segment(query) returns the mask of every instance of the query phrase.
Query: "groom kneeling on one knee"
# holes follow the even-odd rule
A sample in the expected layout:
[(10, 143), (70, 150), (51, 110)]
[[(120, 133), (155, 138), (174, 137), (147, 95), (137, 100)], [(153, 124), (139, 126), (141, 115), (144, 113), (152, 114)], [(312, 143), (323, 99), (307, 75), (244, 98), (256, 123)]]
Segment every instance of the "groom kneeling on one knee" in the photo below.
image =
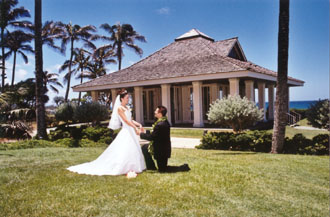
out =
[(170, 128), (170, 125), (166, 117), (167, 111), (166, 107), (162, 106), (158, 106), (154, 113), (157, 120), (152, 126), (152, 132), (148, 131), (150, 130), (145, 131), (142, 127), (140, 137), (147, 140), (151, 141), (149, 144), (142, 145), (142, 151), (146, 162), (146, 166), (148, 170), (156, 170), (154, 162), (152, 158), (152, 154), (156, 161), (159, 172), (167, 172), (167, 166), (168, 158), (170, 158), (171, 154)]
[(158, 106), (154, 113), (157, 120), (152, 126), (152, 132), (146, 131), (141, 127), (140, 137), (151, 142), (142, 146), (142, 151), (145, 159), (147, 170), (156, 170), (156, 167), (153, 158), (156, 160), (159, 173), (160, 172), (172, 172), (189, 171), (190, 169), (188, 165), (184, 164), (180, 166), (167, 166), (168, 160), (171, 156), (171, 152), (170, 129), (170, 125), (166, 116), (167, 112), (166, 107), (162, 106)]

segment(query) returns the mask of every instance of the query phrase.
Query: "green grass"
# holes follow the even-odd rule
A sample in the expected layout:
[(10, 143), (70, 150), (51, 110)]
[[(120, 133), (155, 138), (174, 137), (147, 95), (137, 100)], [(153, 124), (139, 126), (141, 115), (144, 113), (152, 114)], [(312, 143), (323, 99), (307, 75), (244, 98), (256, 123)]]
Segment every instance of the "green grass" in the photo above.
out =
[[(299, 133), (303, 134), (306, 138), (311, 139), (315, 136), (321, 134), (329, 134), (329, 132), (328, 131), (320, 130), (309, 130), (297, 129), (287, 126), (286, 129), (286, 137), (292, 138), (294, 135)], [(269, 131), (272, 132), (272, 131), (273, 130)]]
[(94, 160), (105, 148), (37, 148), (20, 150), (0, 151), (0, 210), (1, 216), (227, 216), (320, 216), (329, 216), (329, 156), (276, 155), (246, 152), (239, 152), (185, 149), (174, 149), (169, 165), (179, 165), (188, 162), (192, 170), (188, 172), (164, 174), (149, 171), (139, 174), (137, 178), (128, 180), (125, 176), (95, 176), (79, 175), (65, 170), (69, 166)]
[(171, 135), (172, 137), (176, 137), (193, 138), (202, 138), (204, 130), (202, 129), (171, 129)]
[(296, 123), (300, 126), (307, 126), (312, 127), (312, 125), (310, 125), (306, 117), (305, 119), (303, 119)]

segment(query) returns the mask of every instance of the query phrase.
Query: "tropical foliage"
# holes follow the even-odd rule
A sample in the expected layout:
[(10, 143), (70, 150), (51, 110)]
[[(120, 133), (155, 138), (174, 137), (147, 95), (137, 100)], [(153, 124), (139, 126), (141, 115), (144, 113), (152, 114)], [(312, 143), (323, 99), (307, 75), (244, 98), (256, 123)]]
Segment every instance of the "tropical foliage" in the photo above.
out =
[(118, 70), (121, 70), (122, 56), (123, 58), (124, 54), (123, 49), (124, 45), (133, 50), (139, 55), (142, 56), (143, 52), (142, 49), (135, 44), (135, 40), (142, 42), (146, 42), (146, 40), (144, 36), (136, 32), (132, 26), (133, 25), (127, 24), (123, 24), (117, 23), (116, 25), (112, 25), (112, 26), (106, 23), (105, 23), (100, 26), (100, 28), (104, 30), (111, 35), (109, 36), (103, 36), (102, 39), (113, 43), (112, 46), (115, 51), (115, 54), (118, 60)]
[[(249, 131), (247, 132), (235, 134), (231, 132), (210, 132), (202, 136), (201, 144), (196, 148), (203, 149), (229, 150), (236, 151), (246, 151), (263, 152), (268, 153), (271, 151), (272, 139), (272, 134), (266, 131)], [(297, 154), (320, 155), (329, 155), (329, 134), (320, 134), (315, 136), (311, 139), (306, 138), (303, 134), (297, 134), (290, 138), (286, 137), (283, 149), (283, 153), (288, 154)]]
[(8, 31), (5, 37), (6, 44), (5, 45), (9, 50), (5, 55), (7, 59), (13, 55), (13, 60), (12, 79), (11, 86), (15, 85), (14, 84), (15, 78), (16, 60), (17, 54), (20, 54), (26, 64), (28, 63), (28, 58), (26, 54), (27, 53), (32, 53), (34, 52), (32, 48), (28, 43), (32, 42), (32, 37), (34, 37), (30, 34), (27, 34), (20, 30), (18, 30), (11, 33), (9, 32)]
[(1, 41), (1, 46), (2, 52), (1, 50), (2, 62), (2, 83), (1, 88), (2, 86), (2, 92), (4, 91), (6, 74), (5, 69), (5, 49), (6, 43), (5, 34), (5, 30), (8, 26), (26, 28), (32, 25), (29, 21), (19, 21), (20, 18), (30, 17), (30, 14), (28, 10), (23, 7), (21, 7), (17, 8), (18, 0), (2, 0), (0, 3), (0, 19)]
[(78, 106), (74, 114), (74, 119), (80, 122), (92, 122), (92, 125), (98, 124), (101, 121), (105, 120), (109, 118), (109, 113), (106, 107), (107, 106), (102, 105), (97, 102), (85, 102)]
[(74, 113), (76, 109), (76, 105), (72, 103), (68, 102), (61, 104), (56, 110), (55, 117), (58, 122), (61, 121), (65, 122), (68, 125), (71, 120), (71, 123), (74, 119), (73, 118)]
[[(83, 40), (83, 41), (87, 41), (92, 35), (92, 33), (96, 31), (95, 27), (91, 25), (84, 26), (82, 27), (78, 25), (73, 25), (71, 22), (68, 24), (59, 23), (59, 26), (61, 26), (63, 30), (63, 34), (60, 36), (62, 41), (62, 51), (64, 52), (65, 49), (67, 44), (70, 43), (70, 58), (68, 64), (68, 72), (66, 73), (64, 81), (67, 85), (65, 96), (65, 101), (68, 101), (68, 97), (70, 88), (72, 71), (72, 65), (74, 54), (74, 43)], [(63, 71), (63, 69), (59, 71)]]
[(261, 121), (263, 118), (263, 111), (258, 109), (255, 103), (247, 99), (246, 97), (242, 98), (239, 96), (229, 96), (228, 98), (218, 99), (213, 103), (211, 105), (208, 114), (207, 112), (208, 119), (211, 123), (228, 126), (232, 128), (236, 132), (246, 129), (254, 124), (258, 121)]
[(314, 127), (320, 128), (329, 129), (329, 118), (330, 114), (329, 107), (329, 100), (327, 99), (323, 99), (325, 100), (320, 100), (317, 102), (311, 105), (307, 111), (306, 114), (308, 122)]

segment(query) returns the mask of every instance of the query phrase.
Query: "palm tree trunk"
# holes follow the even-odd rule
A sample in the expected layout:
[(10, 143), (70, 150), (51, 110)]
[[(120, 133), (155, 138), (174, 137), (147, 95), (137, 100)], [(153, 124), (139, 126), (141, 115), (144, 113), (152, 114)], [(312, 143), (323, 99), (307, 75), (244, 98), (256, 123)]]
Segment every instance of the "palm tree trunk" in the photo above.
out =
[(283, 149), (285, 134), (285, 129), (287, 121), (288, 103), (288, 86), (287, 82), (288, 70), (288, 60), (289, 38), (289, 0), (280, 0), (279, 26), (278, 39), (278, 70), (276, 92), (275, 112), (274, 127), (272, 141), (272, 146), (271, 153), (281, 153)]
[(118, 64), (118, 70), (121, 70), (122, 54), (122, 44), (120, 41), (118, 44), (117, 54), (118, 56), (117, 55), (118, 61), (119, 66)]
[(1, 92), (4, 92), (5, 80), (6, 75), (5, 72), (6, 74), (5, 69), (5, 57), (4, 53), (5, 55), (4, 39), (4, 30), (5, 29), (1, 28), (1, 40), (2, 56), (2, 81)]
[(71, 43), (71, 52), (70, 57), (69, 70), (69, 74), (67, 82), (67, 86), (65, 98), (65, 102), (69, 101), (68, 100), (68, 97), (70, 89), (71, 74), (71, 70), (73, 55), (73, 48), (74, 42), (72, 38)]
[(37, 137), (40, 139), (47, 139), (46, 125), (45, 114), (44, 95), (45, 93), (43, 85), (43, 65), (42, 42), (41, 34), (42, 22), (42, 0), (35, 0), (35, 60), (36, 82), (36, 110), (37, 132)]
[(13, 65), (12, 76), (12, 80), (11, 85), (13, 88), (15, 78), (15, 74), (16, 60), (16, 52), (14, 52), (14, 60)]
[[(81, 92), (79, 92), (78, 103), (78, 105), (80, 105), (81, 99)], [(80, 84), (84, 83), (83, 82), (83, 77), (82, 76), (83, 70), (81, 67), (81, 83)]]

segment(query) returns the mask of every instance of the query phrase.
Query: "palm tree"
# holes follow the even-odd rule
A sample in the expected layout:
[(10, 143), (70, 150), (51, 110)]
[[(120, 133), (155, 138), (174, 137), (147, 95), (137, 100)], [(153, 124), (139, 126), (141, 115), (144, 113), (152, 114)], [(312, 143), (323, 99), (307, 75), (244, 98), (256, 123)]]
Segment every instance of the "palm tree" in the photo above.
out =
[(107, 41), (113, 42), (113, 47), (116, 51), (115, 55), (117, 56), (118, 62), (118, 70), (121, 70), (122, 57), (124, 56), (123, 50), (123, 46), (125, 45), (130, 48), (134, 50), (138, 55), (142, 56), (143, 52), (143, 50), (135, 44), (134, 45), (135, 40), (141, 41), (142, 42), (146, 42), (145, 37), (136, 32), (130, 24), (125, 24), (121, 25), (120, 23), (115, 24), (117, 25), (110, 26), (109, 24), (105, 23), (100, 26), (100, 28), (101, 28), (110, 34), (110, 37), (104, 36), (101, 38)]
[(41, 34), (43, 45), (46, 45), (56, 51), (61, 52), (63, 53), (64, 51), (59, 46), (55, 45), (55, 39), (60, 39), (64, 32), (63, 27), (62, 29), (59, 22), (47, 21), (46, 21), (43, 26), (42, 28), (42, 32)]
[(38, 138), (47, 139), (46, 125), (45, 114), (45, 110), (44, 95), (46, 91), (45, 90), (43, 79), (43, 66), (42, 39), (41, 35), (42, 31), (42, 1), (40, 0), (35, 0), (35, 24), (34, 22), (35, 28), (35, 60), (36, 68), (35, 66), (36, 76), (36, 109), (37, 131), (37, 136)]
[[(76, 71), (77, 73), (80, 69), (80, 75), (79, 73), (78, 78), (80, 78), (80, 84), (84, 83), (83, 82), (84, 75), (84, 71), (87, 67), (89, 63), (90, 56), (86, 56), (85, 54), (89, 54), (91, 53), (81, 48), (79, 49), (76, 48), (74, 52), (74, 59), (73, 63), (77, 65)], [(78, 103), (78, 105), (80, 105), (81, 97), (81, 92), (79, 92)]]
[(276, 92), (275, 112), (274, 123), (274, 127), (272, 141), (272, 148), (271, 153), (280, 153), (283, 148), (285, 133), (285, 128), (287, 120), (288, 104), (288, 86), (287, 82), (288, 78), (288, 59), (289, 37), (289, 0), (280, 0), (279, 19), (278, 45), (278, 70)]
[(66, 77), (67, 81), (67, 87), (65, 96), (65, 100), (67, 103), (70, 88), (71, 72), (72, 74), (71, 68), (73, 59), (74, 51), (74, 42), (82, 40), (88, 40), (92, 35), (91, 31), (92, 32), (96, 32), (96, 28), (95, 27), (91, 25), (86, 25), (88, 26), (81, 27), (78, 25), (74, 25), (73, 26), (71, 22), (68, 24), (59, 24), (63, 27), (64, 33), (61, 37), (62, 41), (62, 50), (64, 51), (67, 44), (68, 43), (70, 42), (70, 56), (68, 68), (68, 73)]
[(116, 63), (116, 60), (114, 60), (115, 54), (112, 45), (104, 45), (98, 48), (96, 46), (92, 41), (96, 39), (100, 38), (100, 36), (94, 35), (92, 38), (92, 40), (88, 41), (83, 46), (90, 50), (90, 52), (88, 52), (92, 57), (91, 61), (88, 63), (87, 67), (88, 71), (84, 73), (84, 77), (91, 79), (102, 76), (106, 74), (106, 70), (105, 65), (108, 64), (112, 63)]
[[(84, 74), (85, 74), (83, 70), (86, 69), (89, 63), (90, 55), (89, 56), (85, 56), (85, 53), (90, 54), (89, 52), (81, 48), (82, 49), (75, 48), (73, 54), (74, 58), (72, 62), (69, 61), (71, 60), (66, 60), (62, 66), (60, 67), (59, 72), (62, 72), (66, 70), (70, 67), (70, 62), (71, 64), (71, 73), (70, 70), (66, 73), (63, 79), (63, 80), (66, 85), (68, 81), (72, 74), (76, 75), (79, 71), (80, 70), (81, 71), (79, 75), (76, 77), (81, 79), (81, 83), (83, 82)], [(79, 102), (80, 104), (81, 95), (79, 92)]]
[(63, 88), (63, 85), (59, 82), (57, 76), (58, 78), (58, 74), (56, 73), (48, 73), (48, 71), (44, 71), (43, 76), (43, 84), (45, 88), (46, 86), (46, 93), (48, 90), (47, 86), (49, 86), (50, 89), (58, 94), (59, 92), (59, 90), (54, 86), (58, 86)]
[(27, 10), (23, 7), (17, 8), (13, 8), (18, 4), (18, 0), (1, 0), (0, 5), (0, 20), (1, 38), (2, 60), (2, 67), (3, 65), (2, 72), (2, 91), (4, 91), (5, 81), (6, 76), (5, 67), (5, 41), (4, 34), (5, 30), (8, 26), (25, 27), (29, 26), (31, 23), (28, 21), (17, 21), (18, 18), (26, 17), (30, 17), (30, 14), (28, 10)]
[(17, 53), (20, 54), (26, 64), (28, 63), (28, 58), (24, 52), (34, 53), (32, 47), (28, 44), (25, 43), (30, 43), (32, 39), (32, 35), (24, 33), (23, 31), (18, 30), (11, 33), (8, 32), (6, 36), (6, 47), (10, 49), (9, 50), (5, 55), (8, 59), (13, 53), (14, 57), (12, 73), (12, 79), (11, 86), (15, 85), (14, 84), (15, 74), (16, 63), (16, 59)]

